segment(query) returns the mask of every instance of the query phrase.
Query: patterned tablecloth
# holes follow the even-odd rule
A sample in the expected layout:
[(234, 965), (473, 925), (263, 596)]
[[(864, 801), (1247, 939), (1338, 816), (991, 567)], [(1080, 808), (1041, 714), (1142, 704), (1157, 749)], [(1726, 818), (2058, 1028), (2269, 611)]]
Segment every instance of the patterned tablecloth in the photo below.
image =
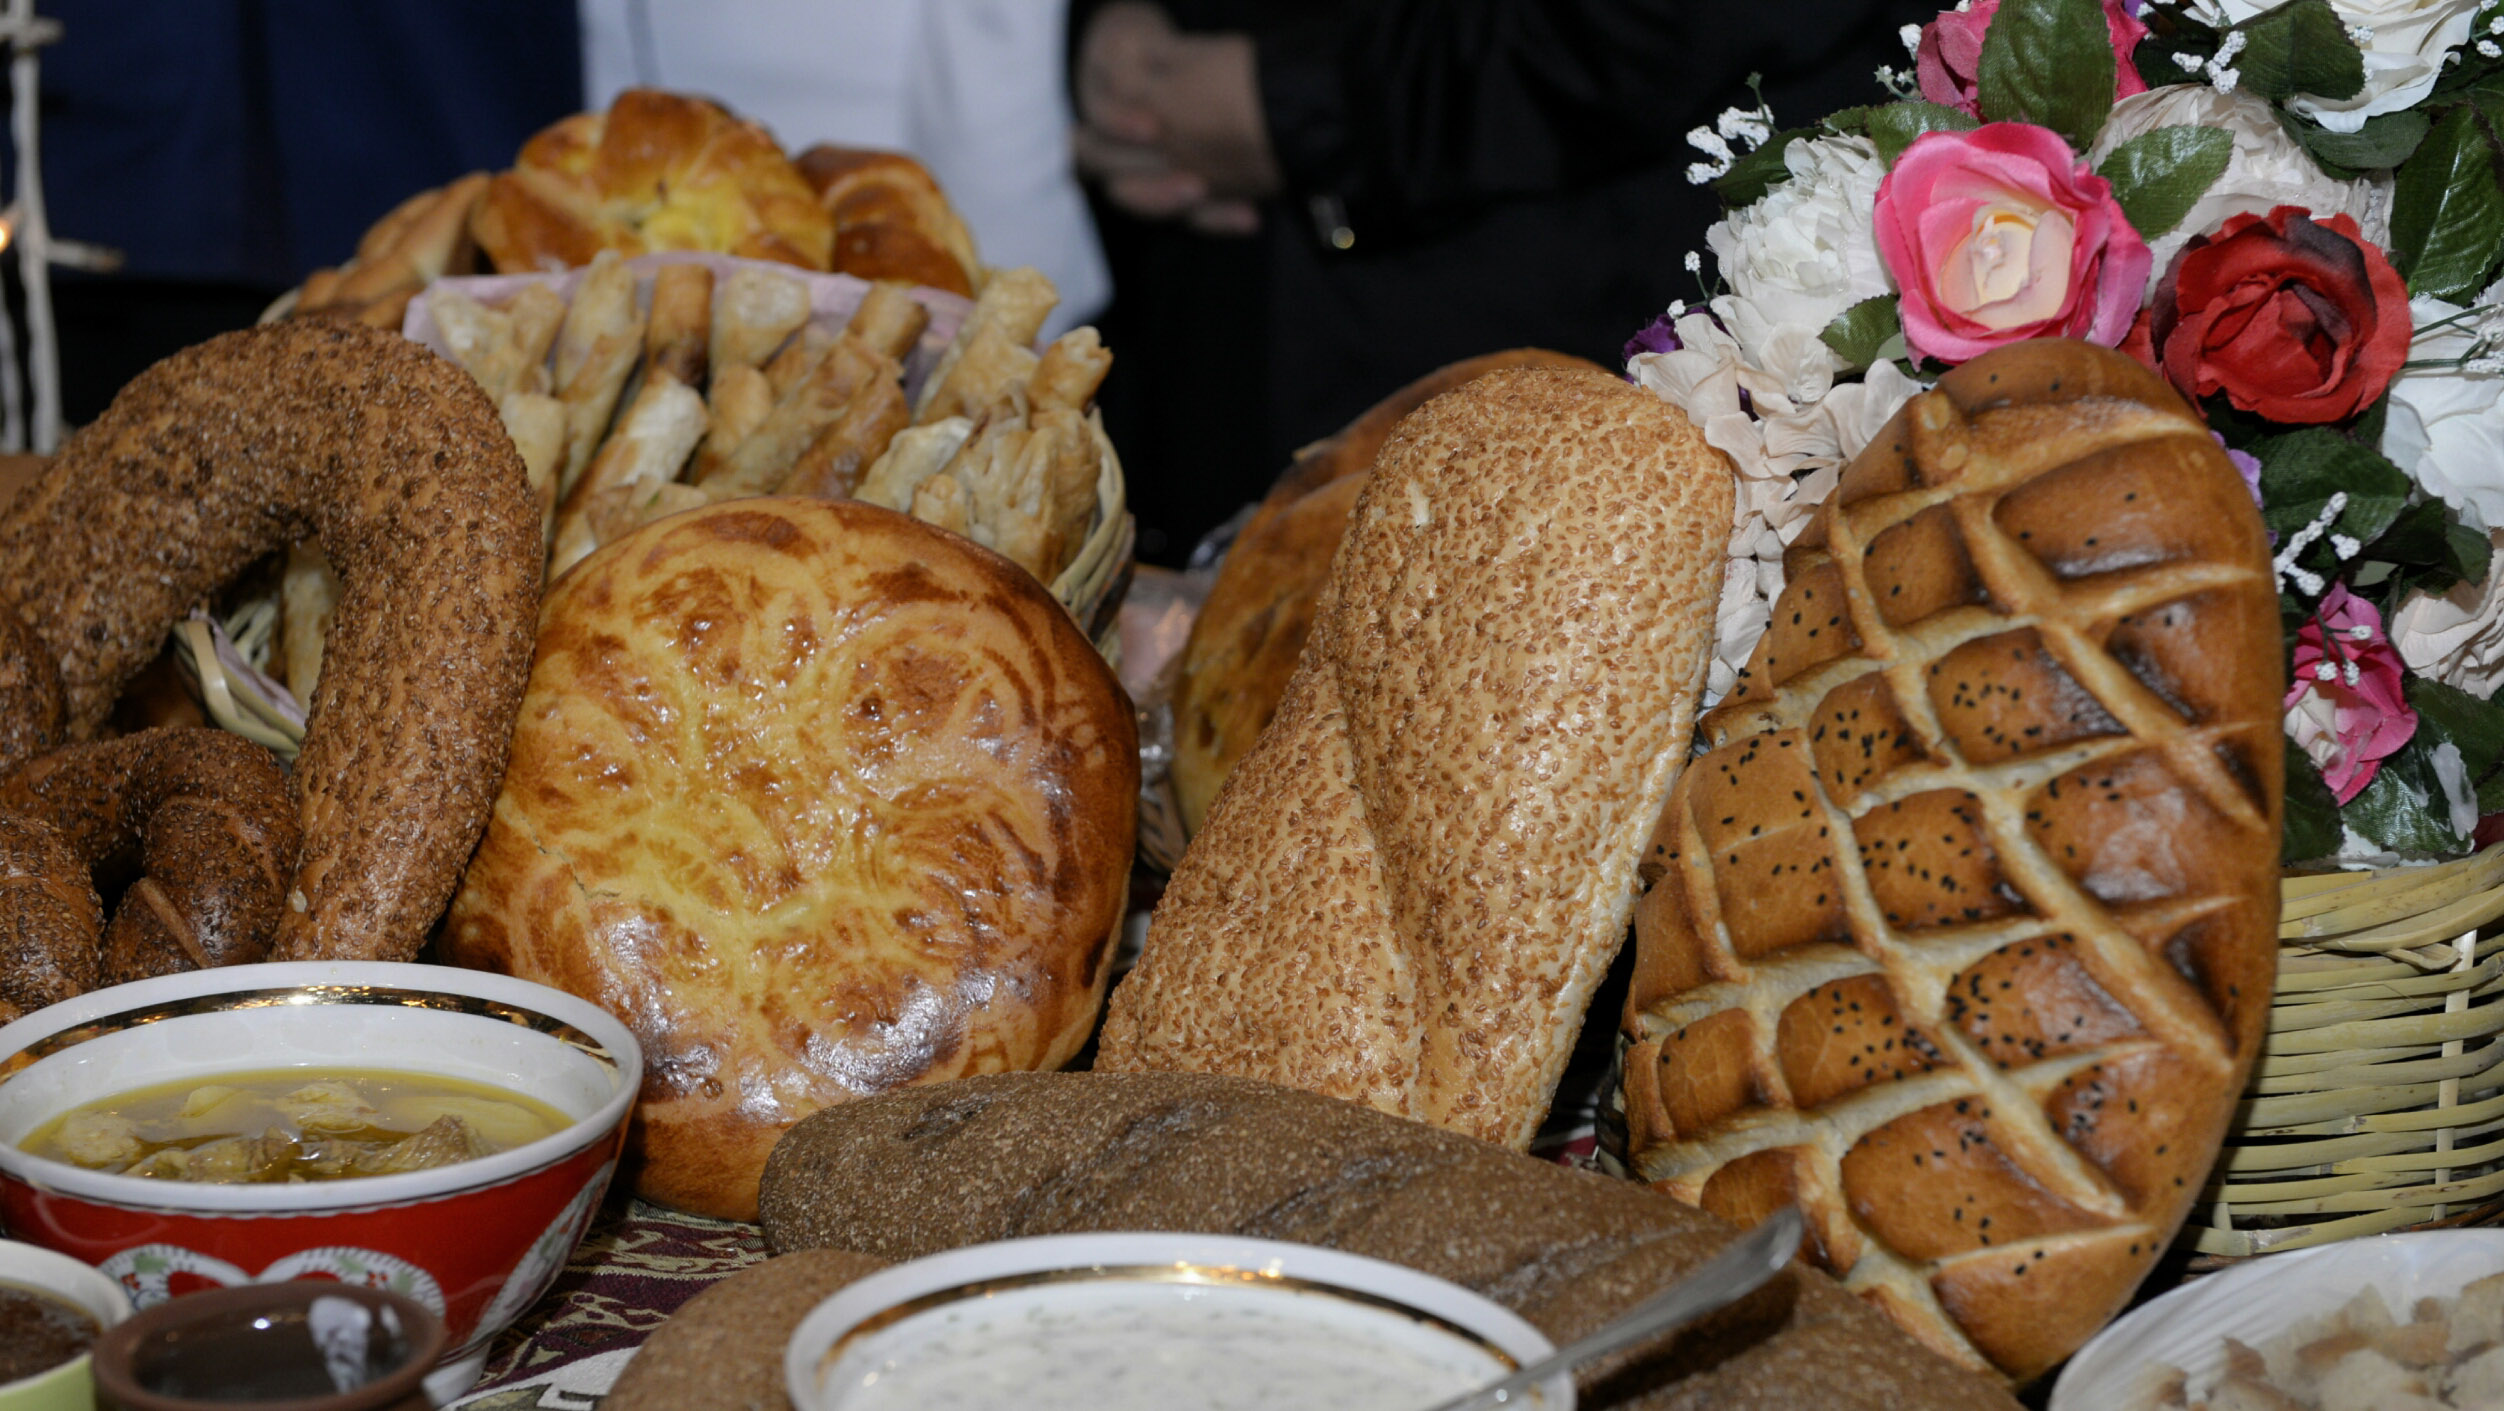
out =
[[(462, 1411), (585, 1411), (596, 1406), (640, 1343), (689, 1299), (713, 1283), (768, 1256), (759, 1227), (684, 1214), (635, 1200), (612, 1197), (549, 1292), (499, 1341), (475, 1390), (452, 1405)], [(1560, 1103), (1532, 1151), (1561, 1165), (1593, 1165), (1593, 1117), (1599, 1096), (1589, 1062), (1578, 1062), (1560, 1089)]]
[(497, 1344), (477, 1388), (453, 1405), (464, 1411), (580, 1411), (597, 1406), (636, 1347), (685, 1302), (711, 1284), (767, 1256), (759, 1227), (683, 1214), (633, 1200), (612, 1199), (549, 1292)]

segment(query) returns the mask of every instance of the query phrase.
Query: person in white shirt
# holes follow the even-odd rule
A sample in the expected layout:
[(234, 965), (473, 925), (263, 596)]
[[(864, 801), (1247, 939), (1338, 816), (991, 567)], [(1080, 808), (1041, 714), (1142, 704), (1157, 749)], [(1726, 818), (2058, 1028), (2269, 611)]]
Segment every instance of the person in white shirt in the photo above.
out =
[(1072, 165), (1070, 107), (1065, 85), (1066, 0), (579, 0), (586, 105), (603, 109), (624, 87), (649, 86), (702, 94), (764, 124), (793, 153), (816, 142), (904, 151), (927, 164), (975, 235), (982, 260), (993, 267), (1034, 266), (1054, 280), (1062, 299), (1044, 333), (1049, 337), (1097, 316), (1112, 298), (1111, 278)]

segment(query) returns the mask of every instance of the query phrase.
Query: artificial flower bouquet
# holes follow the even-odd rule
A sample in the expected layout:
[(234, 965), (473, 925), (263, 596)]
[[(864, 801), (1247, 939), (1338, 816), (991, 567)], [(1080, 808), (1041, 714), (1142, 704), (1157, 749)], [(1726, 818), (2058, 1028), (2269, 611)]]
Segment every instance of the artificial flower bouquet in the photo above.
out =
[(1689, 176), (1715, 185), (1728, 211), (1707, 237), (1719, 278), (1697, 306), (1676, 305), (1628, 345), (1629, 375), (1686, 411), (1740, 471), (1739, 521), (1722, 597), (1712, 696), (1730, 690), (1781, 589), (1782, 552), (1855, 456), (1905, 400), (1950, 367), (2014, 340), (2066, 335), (2124, 349), (2197, 402), (2247, 478), (2273, 537), (2290, 662), (2286, 858), (2384, 862), (2456, 855), (2504, 831), (2504, 574), (2490, 573), (2504, 520), (2504, 0), (2178, 0), (1972, 0), (1905, 34), (1911, 66), (1878, 71), (1886, 100), (1783, 131), (1761, 105), (1689, 134), (1704, 156)]

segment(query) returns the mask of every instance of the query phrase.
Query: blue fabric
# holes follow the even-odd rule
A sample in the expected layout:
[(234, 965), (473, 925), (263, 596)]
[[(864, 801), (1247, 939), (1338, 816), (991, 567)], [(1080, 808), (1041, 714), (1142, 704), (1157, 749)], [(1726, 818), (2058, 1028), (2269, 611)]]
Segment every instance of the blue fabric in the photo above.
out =
[(42, 55), (44, 183), (55, 233), (122, 248), (130, 277), (288, 285), (315, 267), (344, 260), (367, 225), (407, 196), (472, 170), (505, 167), (529, 134), (581, 106), (579, 36), (573, 0), (45, 0), (41, 11), (64, 23), (64, 38)]

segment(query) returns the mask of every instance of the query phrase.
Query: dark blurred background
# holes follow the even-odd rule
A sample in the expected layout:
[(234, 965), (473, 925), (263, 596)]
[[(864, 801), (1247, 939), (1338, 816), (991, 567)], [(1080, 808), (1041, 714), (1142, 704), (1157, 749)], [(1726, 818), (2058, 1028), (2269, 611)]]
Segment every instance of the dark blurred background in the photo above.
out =
[[(1269, 484), (1296, 447), (1327, 434), (1387, 392), (1443, 363), (1506, 346), (1543, 345), (1616, 366), (1625, 339), (1673, 299), (1701, 295), (1681, 261), (1719, 212), (1709, 190), (1689, 184), (1687, 131), (1730, 107), (1752, 107), (1751, 73), (1783, 126), (1878, 97), (1872, 69), (1907, 62), (1896, 29), (1936, 11), (1917, 0), (1756, 0), (1744, 6), (1653, 0), (1077, 0), (1066, 26), (1080, 165), (1116, 285), (1101, 324), (1117, 359), (1101, 403), (1127, 473), (1144, 562), (1171, 564)], [(582, 29), (572, 0), (44, 0), (67, 33), (42, 56), (45, 183), (54, 233), (123, 250), (119, 273), (56, 275), (67, 420), (83, 423), (148, 362), (217, 332), (245, 325), (313, 268), (345, 259), (368, 224), (410, 195), (471, 170), (506, 167), (529, 134), (583, 105)], [(846, 24), (848, 4), (793, 8)], [(833, 134), (779, 133), (792, 149)]]

